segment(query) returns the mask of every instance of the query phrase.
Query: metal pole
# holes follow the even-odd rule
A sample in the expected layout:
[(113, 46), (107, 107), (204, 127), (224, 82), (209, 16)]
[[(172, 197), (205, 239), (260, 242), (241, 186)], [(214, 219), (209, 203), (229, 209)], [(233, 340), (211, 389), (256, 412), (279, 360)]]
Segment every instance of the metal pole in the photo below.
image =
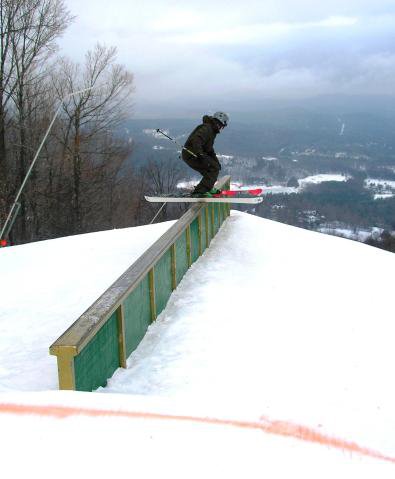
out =
[(153, 223), (155, 220), (159, 215), (165, 206), (166, 204), (166, 203), (165, 201), (154, 217), (149, 224), (153, 224)]
[(157, 129), (156, 130), (156, 131), (164, 136), (176, 144), (182, 149), (186, 151), (190, 154), (196, 158), (198, 158), (198, 155), (197, 155), (188, 149), (183, 146), (174, 139), (169, 136), (162, 131), (163, 130)]
[[(96, 85), (98, 86), (93, 86), (77, 91), (71, 93), (65, 96), (61, 101), (50, 124), (42, 141), (37, 151), (33, 160), (18, 192), (15, 199), (10, 211), (0, 233), (0, 240), (3, 239), (3, 236), (12, 217), (14, 216), (12, 224), (8, 227), (7, 236), (10, 231), (13, 223), (19, 210), (18, 205), (18, 201), (28, 180), (38, 158), (42, 148), (43, 147), (48, 136), (58, 115), (62, 106), (66, 99), (75, 95), (80, 94), (95, 88), (97, 88), (101, 85)], [(18, 211), (14, 214), (15, 208), (18, 208)]]

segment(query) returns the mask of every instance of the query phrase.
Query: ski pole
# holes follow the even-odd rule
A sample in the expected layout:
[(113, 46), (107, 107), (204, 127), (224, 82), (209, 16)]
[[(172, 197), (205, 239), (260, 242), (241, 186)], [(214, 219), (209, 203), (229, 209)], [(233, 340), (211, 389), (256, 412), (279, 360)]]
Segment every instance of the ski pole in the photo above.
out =
[(198, 158), (198, 155), (197, 155), (188, 149), (183, 146), (174, 139), (169, 136), (161, 130), (160, 129), (156, 129), (156, 133), (157, 132), (161, 134), (176, 144), (182, 149), (186, 151), (190, 154), (196, 158)]

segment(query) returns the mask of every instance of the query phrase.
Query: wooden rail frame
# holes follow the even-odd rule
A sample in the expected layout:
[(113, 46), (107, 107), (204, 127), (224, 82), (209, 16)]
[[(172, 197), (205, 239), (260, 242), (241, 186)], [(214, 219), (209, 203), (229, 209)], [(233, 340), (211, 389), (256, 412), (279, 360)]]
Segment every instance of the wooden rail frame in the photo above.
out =
[[(223, 222), (230, 213), (230, 204), (209, 203), (196, 203), (132, 265), (81, 315), (79, 319), (58, 338), (50, 347), (50, 354), (57, 356), (59, 383), (59, 389), (78, 390), (92, 390), (106, 384), (107, 380), (118, 367), (126, 368), (126, 360), (131, 351), (127, 352), (126, 323), (135, 319), (126, 318), (125, 302), (145, 279), (149, 285), (149, 295), (150, 321), (154, 321), (159, 313), (158, 306), (158, 295), (156, 291), (156, 266), (169, 253), (169, 270), (171, 290), (177, 288), (177, 251), (176, 244), (181, 238), (185, 243), (187, 268), (193, 263), (192, 244), (192, 236), (198, 234), (198, 242), (194, 246), (195, 256), (200, 256), (216, 233)], [(110, 331), (110, 319), (116, 330), (116, 335), (112, 330), (92, 347), (87, 356), (90, 361), (79, 359), (78, 370), (81, 370), (81, 361), (85, 361), (83, 375), (85, 379), (81, 381), (76, 371), (76, 360), (107, 325)], [(114, 357), (106, 362), (105, 357), (106, 346), (110, 341), (118, 356), (114, 363)], [(220, 179), (216, 185), (220, 188), (229, 187), (231, 177), (227, 176)], [(166, 262), (164, 271), (168, 271)], [(162, 296), (161, 303), (165, 302)]]

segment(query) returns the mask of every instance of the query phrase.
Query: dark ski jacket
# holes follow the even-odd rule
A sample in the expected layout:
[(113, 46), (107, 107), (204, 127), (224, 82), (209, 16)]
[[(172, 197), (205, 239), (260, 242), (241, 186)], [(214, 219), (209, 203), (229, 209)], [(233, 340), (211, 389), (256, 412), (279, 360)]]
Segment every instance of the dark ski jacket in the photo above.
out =
[[(203, 123), (196, 127), (189, 136), (184, 146), (189, 150), (197, 155), (198, 157), (197, 161), (200, 162), (205, 167), (215, 162), (216, 166), (220, 169), (221, 167), (213, 147), (215, 139), (220, 130), (216, 121), (213, 117), (206, 115), (203, 118)], [(182, 150), (182, 158), (188, 163), (196, 161), (196, 159), (185, 150)]]

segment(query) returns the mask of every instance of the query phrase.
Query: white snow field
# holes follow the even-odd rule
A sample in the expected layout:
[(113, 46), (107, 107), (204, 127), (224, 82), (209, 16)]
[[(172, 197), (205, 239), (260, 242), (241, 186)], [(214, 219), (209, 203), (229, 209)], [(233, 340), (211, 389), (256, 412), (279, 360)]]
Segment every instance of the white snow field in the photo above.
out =
[(293, 227), (234, 211), (208, 249), (187, 273), (165, 308), (129, 360), (127, 370), (117, 370), (106, 388), (90, 393), (56, 391), (56, 359), (48, 355), (48, 347), (119, 274), (173, 223), (91, 234), (0, 250), (2, 281), (0, 324), (0, 472), (3, 477), (94, 477), (125, 476), (186, 478), (234, 477), (247, 478), (395, 478), (395, 385), (392, 379), (395, 361), (393, 309), (393, 277), (395, 265), (394, 254), (351, 241)]
[(309, 176), (299, 180), (300, 187), (304, 187), (310, 184), (319, 184), (321, 183), (330, 181), (343, 182), (347, 181), (349, 178), (348, 176), (340, 174), (316, 174), (318, 175)]
[(395, 181), (369, 178), (365, 180), (365, 187), (376, 193), (374, 195), (374, 200), (382, 199), (386, 199), (391, 198), (395, 196)]
[[(273, 194), (286, 194), (299, 193), (310, 184), (318, 184), (331, 181), (343, 182), (347, 181), (350, 177), (340, 174), (318, 174), (300, 179), (299, 180), (299, 187), (289, 187), (282, 185), (278, 185), (268, 186), (262, 183), (246, 184), (237, 181), (231, 183), (231, 189), (240, 189), (245, 190), (261, 188), (263, 189), (262, 195)], [(192, 189), (197, 183), (197, 181), (184, 181), (177, 184), (177, 188), (186, 189)]]

